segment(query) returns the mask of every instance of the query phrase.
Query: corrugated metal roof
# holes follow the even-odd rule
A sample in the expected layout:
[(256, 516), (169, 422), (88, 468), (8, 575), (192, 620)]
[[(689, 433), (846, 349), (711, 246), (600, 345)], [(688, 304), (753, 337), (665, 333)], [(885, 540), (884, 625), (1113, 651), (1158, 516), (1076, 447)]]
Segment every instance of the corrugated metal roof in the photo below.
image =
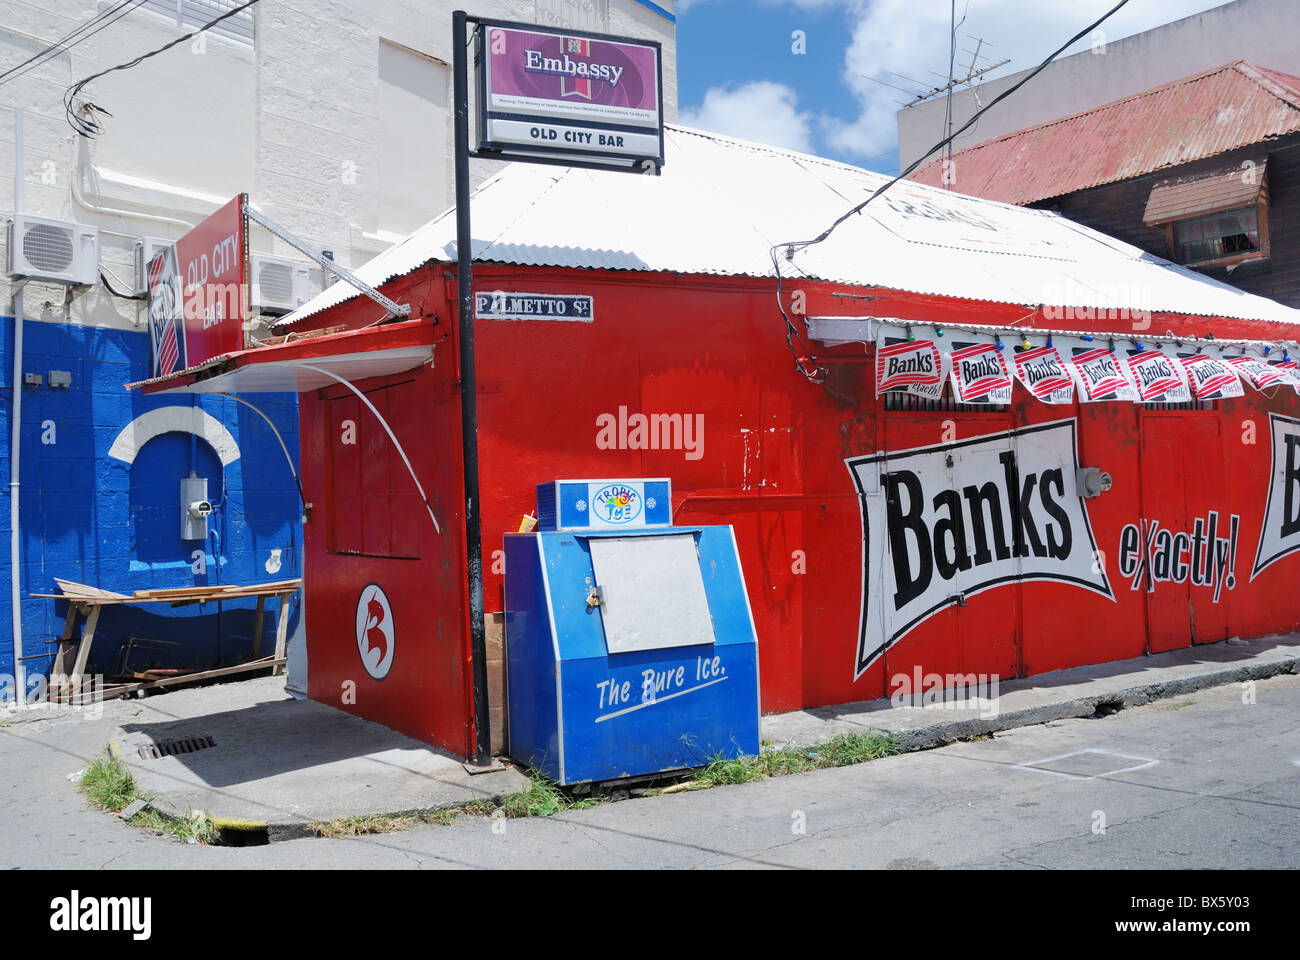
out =
[(1261, 153), (1250, 158), (1251, 166), (1248, 175), (1235, 159), (1218, 168), (1192, 176), (1172, 176), (1153, 186), (1146, 205), (1143, 220), (1146, 224), (1157, 225), (1210, 212), (1257, 204), (1264, 190), (1267, 154)]
[[(888, 180), (882, 175), (827, 160), (670, 125), (666, 133), (666, 167), (660, 177), (514, 163), (480, 186), (472, 198), (475, 260), (511, 264), (772, 277), (771, 246), (811, 238)], [(1195, 315), (1300, 322), (1300, 312), (1209, 279), (1053, 214), (900, 182), (822, 242), (781, 263), (783, 275), (983, 301), (1098, 309), (1167, 311)], [(432, 261), (455, 262), (455, 211), (448, 211), (355, 271), (375, 287)], [(284, 319), (288, 324), (357, 296), (355, 289), (338, 282)]]
[[(1300, 79), (1238, 61), (1078, 113), (1025, 129), (959, 151), (952, 156), (953, 187), (965, 193), (1016, 204), (1026, 204), (1176, 166), (1300, 131)], [(941, 187), (943, 170), (941, 158), (913, 173), (911, 180)]]

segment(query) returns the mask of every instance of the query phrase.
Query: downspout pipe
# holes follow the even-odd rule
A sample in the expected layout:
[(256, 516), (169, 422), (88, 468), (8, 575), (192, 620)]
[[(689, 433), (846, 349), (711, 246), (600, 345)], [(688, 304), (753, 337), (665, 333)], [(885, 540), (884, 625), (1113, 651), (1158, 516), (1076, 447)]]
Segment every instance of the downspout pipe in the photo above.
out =
[[(24, 280), (15, 284), (13, 295), (14, 323), (10, 463), (10, 528), (11, 610), (16, 702), (19, 707), (26, 705), (26, 682), (23, 664), (23, 649), (21, 597), (20, 476), (20, 457), (23, 355), (24, 299)], [(23, 111), (19, 106), (15, 111), (15, 214), (21, 213), (24, 206)]]

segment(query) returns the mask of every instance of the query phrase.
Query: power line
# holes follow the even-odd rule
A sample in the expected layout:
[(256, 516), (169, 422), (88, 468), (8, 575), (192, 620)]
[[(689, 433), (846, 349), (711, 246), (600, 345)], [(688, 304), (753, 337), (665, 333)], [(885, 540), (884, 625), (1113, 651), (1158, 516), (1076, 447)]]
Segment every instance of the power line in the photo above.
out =
[[(878, 188), (864, 200), (839, 217), (818, 236), (812, 239), (777, 243), (770, 248), (770, 254), (777, 279), (777, 294), (778, 306), (787, 328), (786, 340), (799, 372), (812, 382), (822, 382), (826, 372), (817, 365), (807, 344), (799, 334), (781, 299), (783, 278), (777, 251), (785, 249), (787, 260), (792, 260), (796, 253), (826, 240), (838, 227), (915, 170), (928, 158), (948, 145), (977, 122), (981, 116), (1036, 76), (1068, 48), (1099, 26), (1126, 5), (1130, 0), (1120, 0), (1117, 4), (1092, 23), (1078, 32), (1011, 87), (1004, 91), (975, 113), (958, 129), (944, 138), (910, 164), (907, 168)], [(807, 358), (814, 363), (813, 370), (808, 370), (794, 348), (794, 339), (804, 348)]]
[(59, 54), (67, 51), (101, 31), (145, 2), (145, 0), (121, 0), (116, 4), (74, 28), (61, 38), (25, 61), (0, 74), (0, 84), (19, 77), (32, 70), (47, 63)]
[(108, 112), (89, 103), (84, 105), (91, 115), (85, 117), (77, 115), (74, 105), (76, 99), (87, 85), (111, 72), (127, 70), (182, 43), (255, 5), (260, 0), (248, 0), (243, 4), (228, 11), (194, 30), (132, 60), (103, 70), (73, 84), (65, 92), (64, 99), (66, 116), (73, 129), (82, 136), (91, 139), (103, 130), (93, 114)]

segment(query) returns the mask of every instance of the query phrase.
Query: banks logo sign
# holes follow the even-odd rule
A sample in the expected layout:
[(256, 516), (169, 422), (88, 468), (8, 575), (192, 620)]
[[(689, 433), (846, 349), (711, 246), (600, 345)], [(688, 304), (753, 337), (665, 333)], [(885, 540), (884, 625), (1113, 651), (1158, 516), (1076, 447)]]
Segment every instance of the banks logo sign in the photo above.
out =
[(1017, 379), (1039, 400), (1051, 404), (1074, 404), (1074, 384), (1058, 350), (1052, 346), (1023, 348), (1016, 347), (1013, 355)]
[(1191, 394), (1186, 382), (1179, 369), (1169, 357), (1159, 350), (1128, 350), (1127, 362), (1143, 402), (1178, 403), (1191, 401)]
[(877, 348), (877, 396), (889, 392), (902, 392), (934, 400), (941, 399), (944, 375), (943, 357), (933, 340), (910, 340), (885, 337)]
[(955, 396), (960, 402), (976, 404), (1007, 404), (1011, 402), (1012, 388), (1011, 375), (1002, 356), (1002, 352), (994, 342), (953, 342), (951, 355), (952, 375)]
[(1274, 413), (1270, 417), (1272, 441), (1272, 467), (1263, 524), (1256, 557), (1251, 576), (1252, 581), (1267, 567), (1300, 549), (1300, 421)]
[(845, 460), (860, 495), (863, 523), (863, 584), (855, 679), (901, 638), (938, 611), (994, 587), (1028, 581), (1058, 581), (1115, 600), (1099, 556), (1085, 503), (1076, 490), (1076, 420), (1070, 419), (975, 438), (967, 441), (877, 454)]

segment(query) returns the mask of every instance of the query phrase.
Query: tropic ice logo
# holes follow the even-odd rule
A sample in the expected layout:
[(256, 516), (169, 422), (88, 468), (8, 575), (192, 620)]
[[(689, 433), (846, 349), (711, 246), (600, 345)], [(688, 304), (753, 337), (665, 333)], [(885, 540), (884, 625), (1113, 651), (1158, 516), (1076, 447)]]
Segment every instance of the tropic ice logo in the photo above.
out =
[(390, 604), (380, 585), (371, 583), (364, 588), (358, 600), (356, 615), (356, 631), (359, 654), (366, 672), (375, 680), (384, 680), (391, 668), (395, 651), (393, 622)]
[(635, 488), (622, 484), (610, 484), (597, 491), (593, 498), (594, 509), (598, 511), (600, 519), (610, 523), (621, 524), (631, 523), (641, 515), (643, 507), (642, 497)]

